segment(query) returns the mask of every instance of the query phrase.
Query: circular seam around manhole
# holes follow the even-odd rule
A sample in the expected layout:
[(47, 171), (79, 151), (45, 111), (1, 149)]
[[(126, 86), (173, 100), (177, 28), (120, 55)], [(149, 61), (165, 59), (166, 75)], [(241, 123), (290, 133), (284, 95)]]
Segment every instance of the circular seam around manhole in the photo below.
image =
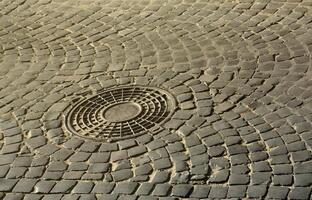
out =
[(67, 130), (74, 134), (84, 138), (93, 139), (103, 141), (113, 141), (126, 139), (141, 135), (162, 124), (171, 116), (176, 108), (176, 99), (168, 92), (159, 88), (143, 86), (121, 86), (108, 89), (90, 97), (82, 100), (75, 104), (69, 111), (65, 117), (65, 126)]

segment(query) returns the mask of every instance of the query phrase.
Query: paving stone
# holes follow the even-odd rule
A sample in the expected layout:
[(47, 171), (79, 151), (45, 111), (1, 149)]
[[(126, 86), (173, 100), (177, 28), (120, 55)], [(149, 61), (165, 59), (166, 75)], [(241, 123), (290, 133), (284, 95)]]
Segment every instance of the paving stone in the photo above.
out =
[(104, 195), (100, 195), (98, 198), (98, 199), (103, 200), (111, 199), (112, 200), (117, 200), (118, 196), (118, 194), (102, 194)]
[(157, 184), (155, 187), (155, 188), (152, 194), (154, 196), (167, 196), (171, 190), (172, 186), (169, 184)]
[(74, 162), (70, 163), (68, 170), (69, 169), (71, 171), (84, 171), (88, 169), (88, 167), (87, 163), (83, 162)]
[(289, 191), (289, 189), (285, 187), (272, 186), (268, 188), (268, 190), (267, 197), (270, 198), (284, 199), (286, 198)]
[(236, 186), (230, 186), (228, 190), (227, 197), (228, 198), (244, 198), (246, 194), (246, 192), (247, 186), (243, 185), (240, 185)]
[(4, 179), (0, 180), (0, 191), (7, 192), (11, 191), (15, 185), (18, 181), (17, 179)]
[(294, 181), (295, 186), (310, 186), (312, 183), (311, 174), (298, 174), (294, 176), (294, 180), (295, 182)]
[(222, 183), (228, 180), (229, 174), (230, 174), (229, 170), (222, 170), (218, 171), (218, 173), (214, 174), (210, 177), (209, 181), (213, 183)]
[(15, 186), (13, 190), (13, 192), (22, 193), (28, 193), (32, 191), (35, 184), (36, 184), (37, 180), (35, 179), (20, 179), (16, 185)]
[(96, 200), (97, 199), (95, 195), (89, 194), (81, 194), (79, 199), (84, 200)]
[(92, 189), (94, 185), (92, 182), (78, 182), (76, 186), (73, 188), (72, 193), (86, 194), (90, 193), (90, 192)]
[(193, 188), (192, 185), (184, 184), (179, 184), (181, 185), (177, 185), (173, 186), (172, 191), (172, 195), (178, 197), (188, 197), (190, 193)]
[(278, 185), (287, 186), (292, 184), (293, 180), (293, 179), (292, 175), (277, 175), (273, 177), (273, 183), (274, 185)]
[(149, 196), (139, 196), (138, 200), (157, 200), (158, 198), (157, 197)]
[(311, 173), (312, 171), (312, 161), (307, 161), (309, 162), (301, 162), (303, 163), (299, 162), (294, 164), (294, 173), (297, 174)]
[(154, 165), (155, 169), (160, 170), (168, 168), (172, 166), (172, 165), (171, 161), (167, 158), (163, 158), (165, 159), (161, 159), (154, 161)]
[(257, 172), (252, 174), (251, 173), (251, 177), (250, 179), (252, 184), (255, 185), (264, 184), (269, 182), (271, 177), (271, 173), (267, 172)]
[(72, 162), (82, 162), (88, 160), (88, 159), (91, 155), (90, 153), (80, 152), (74, 154), (70, 157), (69, 161)]
[(113, 152), (112, 152), (111, 156), (111, 160), (114, 162), (120, 160), (126, 159), (128, 156), (128, 152), (125, 150), (121, 150), (123, 151)]
[(113, 183), (98, 182), (96, 183), (95, 184), (95, 185), (92, 191), (92, 193), (107, 194), (111, 193), (111, 192), (115, 186), (115, 184)]
[(76, 181), (68, 180), (64, 180), (62, 181), (56, 183), (56, 184), (50, 192), (53, 193), (69, 193), (76, 184)]
[(144, 183), (140, 184), (140, 185), (136, 193), (138, 196), (147, 195), (149, 195), (153, 190), (155, 185), (152, 183)]
[(43, 198), (43, 195), (39, 194), (25, 194), (24, 199), (27, 200), (39, 200)]
[(109, 153), (92, 153), (92, 154), (89, 159), (89, 162), (94, 163), (101, 163), (101, 162), (105, 163), (109, 161), (110, 155)]
[(210, 186), (202, 185), (198, 185), (194, 186), (194, 188), (190, 196), (192, 198), (207, 198), (209, 194), (210, 190)]
[(133, 177), (133, 173), (132, 171), (128, 169), (123, 169), (125, 170), (121, 170), (114, 172), (112, 172), (112, 177), (113, 175), (114, 180), (118, 182), (119, 181), (126, 180), (132, 177)]
[(248, 186), (247, 193), (247, 194), (249, 198), (263, 198), (265, 195), (267, 191), (267, 186), (265, 185), (250, 185), (252, 186)]
[(2, 199), (7, 200), (12, 200), (10, 199), (15, 200), (22, 200), (23, 198), (23, 194), (13, 193), (10, 193), (6, 194), (6, 196)]
[(35, 186), (35, 192), (38, 193), (42, 193), (46, 194), (49, 193), (56, 183), (57, 182), (52, 181), (48, 181), (42, 180), (38, 182)]
[(210, 192), (208, 197), (211, 198), (225, 199), (227, 195), (228, 188), (226, 187), (219, 186), (217, 187), (211, 187)]
[(155, 174), (153, 180), (152, 178), (152, 183), (163, 183), (168, 181), (170, 177), (170, 173), (166, 171), (161, 171), (157, 170)]
[(61, 199), (63, 195), (61, 194), (48, 194), (44, 195), (45, 196), (41, 199), (44, 200), (53, 200), (51, 199), (57, 200), (61, 200)]
[(231, 174), (229, 178), (229, 184), (232, 185), (245, 185), (249, 183), (249, 177), (248, 175), (240, 174)]
[(26, 171), (27, 171), (27, 168), (25, 167), (12, 167), (7, 174), (6, 178), (10, 178), (8, 179), (15, 178), (20, 178), (24, 176)]
[(94, 173), (104, 173), (109, 171), (110, 167), (110, 165), (106, 163), (93, 163), (95, 164), (90, 164), (89, 168), (88, 169), (89, 172)]
[(296, 187), (292, 189), (291, 190), (288, 197), (291, 199), (309, 199), (311, 192), (311, 188), (307, 187)]
[(114, 190), (114, 193), (119, 194), (133, 194), (137, 188), (138, 187), (138, 183), (134, 183), (128, 182), (130, 183), (125, 182), (123, 183), (121, 183), (117, 184)]

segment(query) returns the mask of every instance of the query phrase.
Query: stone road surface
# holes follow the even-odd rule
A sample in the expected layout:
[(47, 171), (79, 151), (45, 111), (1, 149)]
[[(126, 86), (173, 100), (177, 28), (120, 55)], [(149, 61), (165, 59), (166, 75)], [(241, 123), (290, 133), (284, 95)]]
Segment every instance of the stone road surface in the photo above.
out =
[[(311, 63), (312, 41), (312, 0), (0, 0), (0, 189), (0, 199), (11, 200), (25, 199), (30, 200), (107, 200), (234, 199), (311, 199), (312, 169), (312, 67)], [(69, 108), (80, 99), (88, 98), (100, 91), (122, 85), (140, 85), (159, 88), (173, 94), (178, 106), (168, 121), (160, 125), (158, 131), (149, 131), (142, 135), (112, 142), (86, 139), (70, 133), (64, 126), (64, 120)], [(134, 113), (128, 113), (126, 117), (131, 117)], [(138, 108), (132, 107), (138, 113)]]

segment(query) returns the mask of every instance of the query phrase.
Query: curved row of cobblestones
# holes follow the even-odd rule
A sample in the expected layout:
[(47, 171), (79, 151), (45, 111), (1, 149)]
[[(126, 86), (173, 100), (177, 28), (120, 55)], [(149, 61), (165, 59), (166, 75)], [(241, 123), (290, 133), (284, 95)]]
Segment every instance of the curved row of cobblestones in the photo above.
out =
[[(247, 0), (243, 1), (225, 0), (175, 0), (171, 1), (133, 0), (66, 0), (2, 0), (0, 4), (0, 140), (0, 196), (6, 199), (176, 199), (184, 198), (197, 199), (253, 198), (284, 199), (310, 199), (312, 180), (312, 78), (311, 60), (312, 42), (311, 36), (312, 14), (312, 3), (307, 0)], [(69, 133), (65, 127), (64, 118), (74, 103), (110, 87), (133, 85), (157, 87), (169, 92), (177, 99), (177, 107), (170, 120), (148, 133), (130, 139), (113, 142), (103, 142), (84, 139)]]

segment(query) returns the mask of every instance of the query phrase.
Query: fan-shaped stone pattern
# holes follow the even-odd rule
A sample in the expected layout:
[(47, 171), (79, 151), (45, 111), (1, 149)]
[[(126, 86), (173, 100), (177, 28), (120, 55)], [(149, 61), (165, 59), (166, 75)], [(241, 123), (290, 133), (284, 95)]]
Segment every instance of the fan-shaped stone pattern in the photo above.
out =
[[(169, 196), (174, 198), (217, 199), (245, 198), (250, 199), (311, 199), (311, 123), (312, 119), (311, 60), (311, 2), (307, 0), (236, 0), (209, 0), (205, 1), (191, 0), (172, 1), (120, 0), (69, 0), (65, 1), (51, 0), (1, 0), (0, 5), (0, 129), (0, 156), (1, 198), (8, 199), (128, 199), (163, 198)], [(102, 89), (135, 86), (140, 85), (163, 89), (170, 92), (177, 100), (177, 107), (172, 116), (155, 130), (124, 140), (108, 143), (106, 139), (92, 140), (73, 134), (63, 127), (64, 117), (70, 104), (95, 97)], [(140, 103), (124, 102), (102, 108), (98, 119), (120, 123), (136, 118), (143, 109)], [(126, 115), (118, 116), (112, 114), (126, 106), (132, 107)]]
[(176, 100), (171, 94), (161, 89), (150, 87), (129, 86), (127, 87), (119, 87), (106, 90), (89, 98), (83, 100), (76, 105), (71, 109), (66, 117), (66, 125), (69, 131), (80, 136), (88, 138), (109, 141), (122, 139), (126, 139), (143, 134), (150, 131), (154, 127), (158, 127), (170, 117), (176, 108)]

